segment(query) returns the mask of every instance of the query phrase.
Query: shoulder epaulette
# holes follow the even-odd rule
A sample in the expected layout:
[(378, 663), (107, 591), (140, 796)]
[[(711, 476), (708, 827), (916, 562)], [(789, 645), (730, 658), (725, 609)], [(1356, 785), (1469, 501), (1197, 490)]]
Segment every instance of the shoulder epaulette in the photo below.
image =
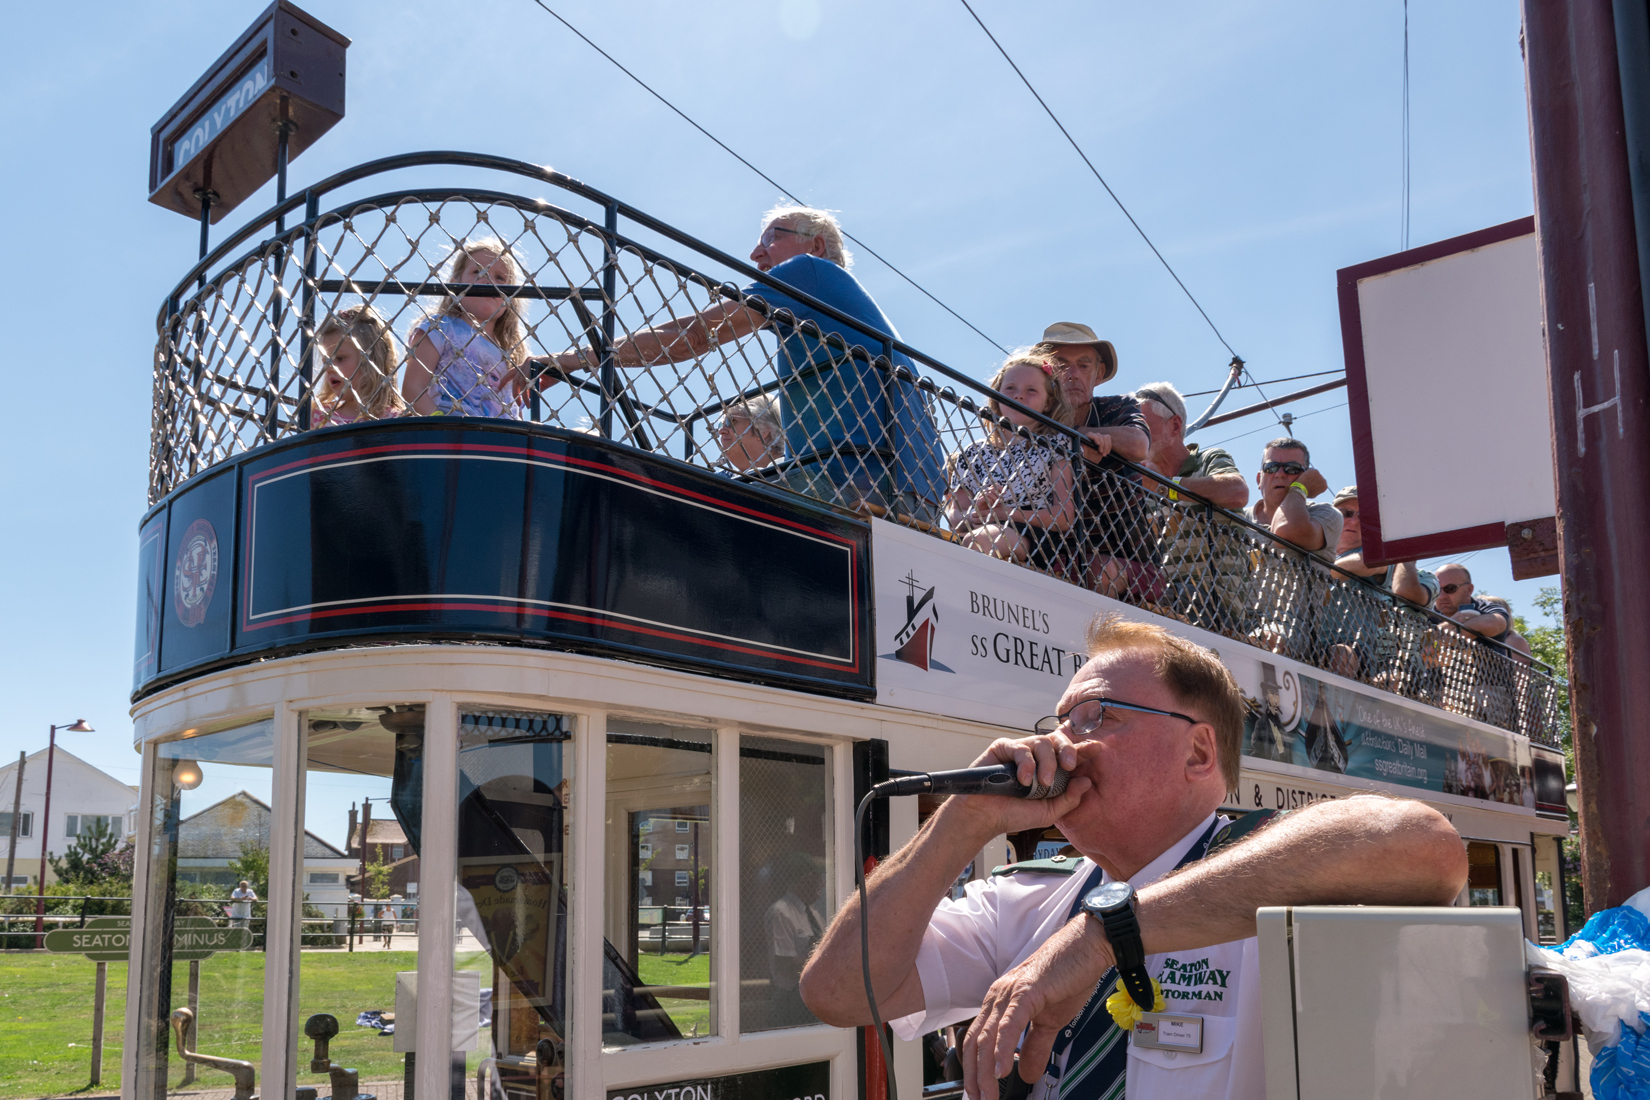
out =
[(1081, 857), (1059, 854), (1046, 859), (1032, 860), (997, 866), (992, 869), (992, 876), (998, 876), (1020, 874), (1044, 874), (1071, 875), (1082, 861)]
[(1278, 810), (1263, 809), (1248, 813), (1229, 822), (1215, 833), (1204, 858), (1234, 844), (1281, 816)]

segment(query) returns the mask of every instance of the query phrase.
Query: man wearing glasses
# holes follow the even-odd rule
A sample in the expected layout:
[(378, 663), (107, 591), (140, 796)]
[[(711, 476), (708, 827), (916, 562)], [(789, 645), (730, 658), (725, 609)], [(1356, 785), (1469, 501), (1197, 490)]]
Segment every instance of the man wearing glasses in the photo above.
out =
[(1504, 641), (1511, 632), (1510, 616), (1499, 607), (1478, 601), (1473, 598), (1474, 587), (1469, 571), (1460, 563), (1449, 563), (1437, 569), (1437, 579), (1440, 586), (1434, 602), (1434, 610), (1449, 618), (1460, 627), (1496, 641)]
[[(926, 400), (911, 382), (891, 379), (883, 371), (828, 347), (823, 338), (836, 335), (849, 347), (862, 346), (873, 360), (883, 352), (881, 342), (762, 281), (743, 288), (744, 301), (722, 300), (690, 316), (640, 329), (613, 343), (613, 360), (620, 368), (631, 369), (703, 358), (719, 347), (767, 328), (780, 338), (775, 364), (779, 377), (786, 457), (797, 461), (786, 471), (786, 483), (797, 491), (851, 507), (869, 504), (928, 521), (936, 520), (946, 488), (938, 432)], [(899, 339), (893, 324), (850, 271), (852, 264), (838, 220), (828, 211), (786, 204), (769, 211), (750, 259), (758, 270), (872, 328)], [(597, 369), (601, 358), (585, 346), (560, 354), (555, 362), (560, 371)], [(891, 364), (915, 373), (914, 363), (895, 350)], [(818, 326), (819, 335), (808, 335), (798, 328), (805, 321)], [(789, 311), (786, 319), (773, 318), (778, 310)], [(760, 298), (765, 309), (745, 303)]]
[(1248, 518), (1257, 525), (1268, 529), (1278, 538), (1295, 545), (1326, 562), (1333, 562), (1343, 523), (1341, 513), (1329, 504), (1312, 502), (1312, 498), (1325, 491), (1328, 482), (1311, 466), (1307, 445), (1297, 439), (1283, 436), (1268, 443), (1263, 451), (1263, 465), (1256, 477), (1261, 496), (1247, 511)]
[[(1265, 1096), (1254, 915), (1258, 907), (1307, 903), (1448, 904), (1466, 883), (1465, 847), (1446, 819), (1417, 801), (1361, 797), (1315, 803), (1207, 856), (1223, 824), (1215, 812), (1237, 781), (1244, 706), (1235, 682), (1213, 653), (1156, 626), (1107, 617), (1090, 625), (1087, 661), (1032, 737), (994, 742), (976, 764), (1015, 763), (1022, 783), (1053, 781), (1057, 766), (1072, 777), (1063, 795), (1043, 802), (981, 795), (950, 797), (913, 840), (883, 863), (869, 883), (870, 970), (881, 1013), (905, 1039), (976, 1016), (961, 1053), (970, 1097), (997, 1097), (997, 1081), (1016, 1071), (1038, 1100), (1127, 1096), (1261, 1099)], [(852, 896), (833, 922), (802, 978), (802, 997), (821, 1020), (843, 1027), (871, 1022), (861, 980), (859, 902)], [(1082, 856), (1069, 874), (1012, 874), (969, 885), (962, 900), (947, 896), (956, 877), (993, 837), (1056, 824)], [(1162, 987), (1165, 1009), (1200, 1031), (1200, 1052), (1141, 1048), (1116, 1025), (1104, 1002), (1116, 988), (1149, 999), (1152, 979)]]

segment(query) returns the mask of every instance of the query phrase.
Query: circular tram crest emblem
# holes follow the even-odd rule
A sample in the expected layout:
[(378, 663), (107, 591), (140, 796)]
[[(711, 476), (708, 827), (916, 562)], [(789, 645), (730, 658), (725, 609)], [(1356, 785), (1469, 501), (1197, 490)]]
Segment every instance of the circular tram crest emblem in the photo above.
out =
[(174, 565), (174, 610), (182, 624), (190, 627), (199, 625), (204, 619), (215, 590), (219, 564), (219, 546), (213, 526), (205, 519), (196, 519), (186, 531)]

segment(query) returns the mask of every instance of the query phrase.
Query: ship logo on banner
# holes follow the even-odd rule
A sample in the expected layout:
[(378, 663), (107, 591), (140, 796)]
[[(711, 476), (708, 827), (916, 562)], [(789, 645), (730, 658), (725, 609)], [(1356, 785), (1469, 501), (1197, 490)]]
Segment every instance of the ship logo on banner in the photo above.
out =
[(174, 608), (179, 621), (185, 626), (197, 626), (204, 620), (215, 589), (219, 560), (219, 546), (213, 526), (206, 519), (197, 519), (187, 529), (175, 562), (174, 575)]
[(933, 651), (938, 625), (938, 613), (935, 598), (937, 586), (930, 586), (918, 596), (921, 583), (912, 570), (898, 582), (908, 590), (905, 599), (905, 622), (895, 634), (894, 641), (896, 647), (894, 653), (878, 655), (883, 659), (897, 660), (914, 666), (924, 671), (955, 673), (953, 669), (933, 659)]

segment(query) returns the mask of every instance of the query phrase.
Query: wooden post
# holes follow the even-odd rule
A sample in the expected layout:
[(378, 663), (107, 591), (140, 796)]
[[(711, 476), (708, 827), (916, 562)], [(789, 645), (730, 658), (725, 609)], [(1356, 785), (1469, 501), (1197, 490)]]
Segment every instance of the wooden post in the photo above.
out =
[[(187, 1003), (192, 1015), (187, 1028), (187, 1041), (190, 1050), (198, 1050), (200, 967), (200, 960), (190, 960), (189, 968)], [(180, 1086), (194, 1082), (196, 1078), (195, 1062), (186, 1062), (184, 1075), (180, 1081)]]
[(107, 984), (107, 962), (96, 962), (91, 1065), (89, 1085), (95, 1086), (100, 1084), (104, 1039), (104, 1024)]

